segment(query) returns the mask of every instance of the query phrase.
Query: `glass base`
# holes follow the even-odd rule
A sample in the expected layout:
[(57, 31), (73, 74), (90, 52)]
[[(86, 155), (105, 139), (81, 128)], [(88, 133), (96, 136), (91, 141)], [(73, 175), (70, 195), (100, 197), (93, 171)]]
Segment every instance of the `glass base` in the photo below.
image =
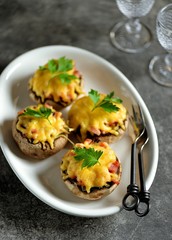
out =
[(148, 27), (147, 28), (144, 24), (140, 23), (140, 27), (139, 31), (135, 32), (129, 31), (127, 29), (127, 25), (128, 21), (125, 21), (121, 22), (117, 23), (119, 24), (114, 25), (110, 32), (110, 39), (113, 45), (120, 50), (126, 52), (131, 53), (135, 53), (140, 52), (149, 47), (152, 41), (152, 37), (153, 39), (151, 32)]
[(172, 87), (172, 67), (170, 67), (166, 64), (165, 59), (165, 57), (168, 55), (166, 54), (162, 54), (164, 55), (154, 56), (149, 65), (149, 71), (152, 78), (155, 81), (161, 85), (168, 87)]

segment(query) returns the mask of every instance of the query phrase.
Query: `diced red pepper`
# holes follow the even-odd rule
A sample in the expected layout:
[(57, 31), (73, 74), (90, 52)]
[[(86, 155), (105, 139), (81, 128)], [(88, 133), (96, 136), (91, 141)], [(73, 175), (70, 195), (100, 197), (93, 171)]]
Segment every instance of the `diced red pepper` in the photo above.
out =
[(31, 132), (33, 134), (37, 133), (38, 132), (37, 129), (32, 129)]
[(55, 112), (55, 116), (56, 118), (60, 118), (62, 114), (61, 112)]
[(119, 166), (119, 162), (117, 161), (116, 161), (110, 165), (108, 169), (110, 173), (116, 173), (118, 170)]
[(119, 123), (115, 121), (116, 122), (111, 122), (110, 121), (109, 126), (115, 126)]
[(113, 182), (118, 185), (119, 185), (120, 181), (114, 180)]
[(106, 146), (108, 146), (106, 142), (101, 142), (100, 141), (99, 146), (106, 148), (108, 147)]
[(76, 155), (74, 151), (70, 151), (68, 154), (68, 156), (75, 156)]
[(24, 108), (22, 111), (21, 109), (18, 113), (18, 115), (20, 115), (24, 113)]
[(81, 75), (78, 70), (75, 69), (74, 71), (74, 75), (78, 78), (81, 78)]

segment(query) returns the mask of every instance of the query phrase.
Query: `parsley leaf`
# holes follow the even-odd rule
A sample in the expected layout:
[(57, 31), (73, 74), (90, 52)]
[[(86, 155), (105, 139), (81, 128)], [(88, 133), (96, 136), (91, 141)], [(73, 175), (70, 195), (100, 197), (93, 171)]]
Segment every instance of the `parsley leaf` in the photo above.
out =
[(64, 57), (62, 57), (58, 59), (58, 70), (57, 68), (58, 72), (66, 72), (72, 69), (73, 68), (73, 64), (71, 59), (68, 59)]
[(19, 115), (19, 116), (23, 116), (25, 115), (37, 118), (44, 118), (48, 120), (49, 122), (49, 119), (48, 119), (52, 112), (53, 111), (49, 108), (43, 107), (41, 107), (37, 110), (35, 110), (30, 108), (26, 108), (24, 112), (20, 114)]
[(122, 103), (122, 99), (121, 99), (118, 97), (112, 97), (114, 96), (114, 92), (111, 92), (109, 95), (108, 93), (104, 99), (105, 101), (109, 101), (115, 103)]
[(58, 68), (57, 64), (54, 59), (50, 60), (48, 62), (48, 70), (52, 73), (56, 72)]
[(122, 100), (120, 98), (116, 97), (114, 97), (114, 92), (112, 92), (109, 94), (107, 94), (99, 103), (100, 97), (100, 93), (98, 93), (98, 91), (91, 89), (90, 93), (89, 91), (89, 96), (94, 103), (94, 107), (93, 107), (92, 111), (99, 107), (103, 108), (106, 112), (117, 112), (119, 110), (119, 106), (118, 108), (114, 103), (122, 103)]
[(74, 151), (76, 155), (73, 157), (78, 161), (83, 161), (82, 164), (81, 168), (87, 167), (88, 168), (92, 166), (93, 166), (99, 162), (100, 161), (98, 161), (101, 156), (103, 153), (103, 151), (98, 151), (93, 148), (82, 148), (76, 147), (75, 146)]
[(117, 112), (119, 110), (119, 106), (118, 108), (117, 106), (112, 104), (111, 102), (105, 101), (103, 102), (98, 106), (102, 108), (107, 112)]
[(45, 70), (49, 70), (51, 73), (55, 73), (57, 71), (58, 67), (58, 66), (55, 60), (54, 59), (50, 59), (52, 60), (49, 60), (47, 66), (48, 64), (48, 67), (44, 66), (39, 66), (39, 70), (41, 71)]
[(42, 70), (46, 70), (48, 69), (44, 66), (39, 66), (39, 70), (44, 71)]
[(76, 76), (75, 75), (71, 75), (67, 73), (62, 73), (58, 75), (60, 76), (59, 77), (62, 83), (64, 83), (68, 84), (72, 81), (70, 80), (76, 79)]
[(53, 75), (55, 72), (55, 76), (53, 76), (50, 80), (58, 76), (63, 84), (68, 84), (74, 79), (76, 79), (76, 76), (71, 74), (66, 73), (71, 70), (72, 70), (73, 66), (73, 61), (70, 59), (65, 58), (67, 57), (62, 57), (57, 60), (57, 61), (53, 59), (48, 61), (48, 67), (42, 66), (39, 67), (39, 70), (49, 70)]
[(98, 102), (100, 98), (100, 93), (99, 95), (98, 91), (91, 89), (92, 90), (88, 93), (89, 95), (89, 96), (94, 103), (94, 104), (98, 104), (96, 103)]

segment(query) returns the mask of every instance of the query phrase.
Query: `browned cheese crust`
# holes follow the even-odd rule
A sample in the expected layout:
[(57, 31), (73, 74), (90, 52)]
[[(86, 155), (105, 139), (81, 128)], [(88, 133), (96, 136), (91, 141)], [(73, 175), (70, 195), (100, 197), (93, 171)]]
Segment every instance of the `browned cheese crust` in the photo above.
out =
[(12, 126), (12, 134), (14, 139), (21, 150), (24, 154), (32, 158), (39, 159), (44, 159), (60, 151), (65, 146), (67, 142), (67, 138), (61, 137), (55, 139), (54, 143), (54, 147), (55, 148), (51, 149), (49, 143), (46, 143), (43, 149), (43, 145), (40, 143), (34, 144), (29, 142), (29, 141), (26, 137), (22, 135), (22, 133), (17, 130), (16, 127), (17, 120), (14, 120)]
[[(89, 193), (83, 191), (78, 187), (77, 183), (73, 182), (72, 182), (68, 179), (64, 181), (64, 182), (68, 188), (69, 188), (72, 193), (83, 199), (90, 200), (98, 200), (108, 195), (113, 192), (118, 185), (119, 184), (112, 183), (112, 184), (109, 188), (105, 187), (100, 189), (95, 189), (93, 190)], [(119, 175), (121, 176), (122, 170), (121, 172), (121, 168), (120, 166), (120, 171)]]
[[(72, 104), (81, 94), (82, 93), (75, 92), (75, 93), (77, 96), (75, 100), (71, 100), (67, 102), (65, 102), (61, 99), (62, 100), (57, 102), (52, 98), (53, 99), (48, 98), (50, 99), (45, 99), (45, 102), (41, 101), (41, 97), (36, 95), (36, 93), (31, 89), (33, 88), (29, 88), (29, 95), (32, 100), (37, 103), (43, 104), (47, 104), (51, 106), (57, 111), (59, 111), (68, 106)], [(80, 85), (82, 89), (83, 87), (83, 80), (84, 79), (80, 78)]]
[[(121, 127), (118, 131), (119, 135), (115, 136), (117, 135), (109, 134), (103, 134), (99, 135), (93, 134), (91, 135), (88, 131), (88, 134), (86, 138), (89, 138), (96, 142), (102, 141), (101, 142), (113, 143), (118, 141), (123, 137), (127, 130), (128, 126), (128, 115), (127, 117), (124, 124), (125, 125), (125, 129), (124, 131)], [(82, 140), (80, 132), (76, 131), (76, 136), (79, 141), (82, 142)]]
[(104, 135), (102, 134), (99, 136), (94, 135), (93, 138), (93, 140), (98, 141), (106, 142), (110, 144), (111, 143), (119, 141), (123, 136), (126, 132), (126, 130), (128, 127), (128, 116), (126, 120), (125, 121), (125, 125), (124, 123), (125, 127), (125, 130), (124, 130), (120, 128), (118, 131), (119, 135), (117, 136), (111, 134), (107, 135)]
[(42, 102), (40, 97), (37, 97), (35, 93), (31, 90), (29, 90), (29, 95), (32, 100), (37, 103), (46, 104), (50, 105), (51, 106), (56, 110), (58, 111), (63, 109), (63, 108), (68, 106), (70, 104), (66, 104), (63, 102), (64, 103), (60, 102), (56, 102), (50, 99), (47, 99), (43, 102)]

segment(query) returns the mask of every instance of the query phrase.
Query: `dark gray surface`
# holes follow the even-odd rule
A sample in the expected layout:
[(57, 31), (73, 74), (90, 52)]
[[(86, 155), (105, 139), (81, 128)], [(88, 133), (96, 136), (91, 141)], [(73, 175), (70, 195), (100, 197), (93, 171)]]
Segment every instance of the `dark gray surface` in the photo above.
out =
[(12, 60), (21, 54), (27, 51), (41, 46), (58, 44), (77, 46), (93, 52), (103, 57), (120, 69), (129, 79), (139, 92), (147, 105), (154, 121), (158, 136), (160, 149), (159, 162), (156, 177), (150, 190), (151, 194), (151, 212), (144, 218), (139, 218), (132, 212), (123, 211), (115, 215), (97, 218), (81, 218), (67, 215), (51, 208), (39, 200), (28, 191), (17, 178), (11, 169), (1, 151), (0, 154), (0, 240), (15, 239), (83, 239), (134, 240), (138, 239), (151, 240), (159, 239), (164, 240), (172, 239), (172, 229), (171, 225), (172, 219), (172, 176), (171, 172), (172, 166), (171, 162), (172, 149), (172, 88), (165, 88), (152, 81), (148, 72), (148, 64), (150, 60), (155, 54), (164, 52), (156, 40), (155, 29), (155, 18), (158, 10), (166, 4), (172, 2), (166, 0), (156, 1), (152, 10), (147, 16), (142, 19), (152, 29), (154, 36), (154, 40), (150, 48), (143, 53), (135, 54), (129, 54), (123, 53), (112, 47), (109, 41), (108, 34), (112, 25), (120, 19), (124, 18), (117, 8), (114, 0), (89, 0), (85, 1), (77, 0), (42, 0), (38, 1), (28, 0), (0, 0), (0, 71)]

